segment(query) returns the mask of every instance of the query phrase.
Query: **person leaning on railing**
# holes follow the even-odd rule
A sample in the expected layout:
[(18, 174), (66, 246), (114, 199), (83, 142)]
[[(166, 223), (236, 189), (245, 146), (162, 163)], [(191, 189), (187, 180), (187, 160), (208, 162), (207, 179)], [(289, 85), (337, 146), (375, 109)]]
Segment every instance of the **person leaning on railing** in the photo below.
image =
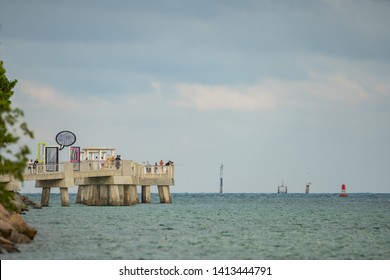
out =
[(107, 168), (110, 169), (113, 167), (114, 160), (115, 160), (114, 156), (110, 157), (109, 156), (106, 160), (106, 164), (105, 162)]
[(116, 169), (119, 169), (120, 168), (121, 160), (120, 155), (117, 155), (116, 159), (115, 157), (115, 165)]
[(39, 163), (38, 159), (36, 159), (33, 164), (33, 173), (36, 174), (37, 172), (37, 168)]

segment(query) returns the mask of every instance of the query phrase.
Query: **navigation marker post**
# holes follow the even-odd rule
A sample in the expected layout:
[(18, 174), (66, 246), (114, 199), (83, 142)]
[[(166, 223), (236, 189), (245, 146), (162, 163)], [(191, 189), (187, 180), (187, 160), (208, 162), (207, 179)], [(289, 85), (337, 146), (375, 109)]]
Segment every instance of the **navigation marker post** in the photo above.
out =
[(223, 193), (223, 164), (221, 164), (220, 169), (220, 193)]

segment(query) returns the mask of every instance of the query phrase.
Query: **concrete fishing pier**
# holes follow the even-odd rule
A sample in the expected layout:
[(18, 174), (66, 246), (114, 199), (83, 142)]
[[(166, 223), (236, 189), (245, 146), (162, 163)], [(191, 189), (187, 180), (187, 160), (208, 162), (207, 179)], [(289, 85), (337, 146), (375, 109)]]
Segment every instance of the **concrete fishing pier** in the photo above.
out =
[[(131, 160), (119, 160), (121, 161), (107, 160), (102, 161), (96, 160), (85, 160), (77, 163), (77, 169), (74, 162), (69, 162), (57, 164), (40, 164), (33, 170), (28, 170), (24, 178), (25, 181), (35, 181), (35, 188), (42, 188), (41, 203), (42, 206), (48, 206), (52, 188), (59, 188), (61, 197), (62, 206), (70, 206), (68, 189), (74, 187), (78, 187), (76, 202), (92, 206), (104, 206), (108, 205), (117, 206), (128, 206), (140, 203), (138, 195), (137, 187), (141, 186), (141, 203), (151, 203), (151, 186), (157, 186), (160, 200), (161, 203), (172, 203), (170, 187), (174, 185), (174, 165), (158, 165), (154, 166), (141, 164)], [(9, 190), (20, 190), (21, 182), (16, 181), (10, 175), (0, 175), (0, 182), (5, 182)]]

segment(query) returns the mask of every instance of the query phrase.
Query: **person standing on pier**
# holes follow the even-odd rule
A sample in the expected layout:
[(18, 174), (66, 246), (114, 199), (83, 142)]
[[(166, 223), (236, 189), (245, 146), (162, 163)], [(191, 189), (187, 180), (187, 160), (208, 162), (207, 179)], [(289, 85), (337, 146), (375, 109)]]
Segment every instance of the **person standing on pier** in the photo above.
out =
[(28, 164), (28, 172), (29, 174), (33, 174), (33, 161), (31, 158)]
[(121, 160), (120, 155), (117, 155), (116, 159), (115, 157), (115, 165), (116, 169), (119, 169), (120, 167)]
[(103, 169), (105, 164), (105, 161), (103, 157), (101, 157), (100, 162), (100, 168)]
[(36, 159), (33, 164), (33, 173), (36, 174), (37, 172), (38, 165), (39, 163), (38, 159)]

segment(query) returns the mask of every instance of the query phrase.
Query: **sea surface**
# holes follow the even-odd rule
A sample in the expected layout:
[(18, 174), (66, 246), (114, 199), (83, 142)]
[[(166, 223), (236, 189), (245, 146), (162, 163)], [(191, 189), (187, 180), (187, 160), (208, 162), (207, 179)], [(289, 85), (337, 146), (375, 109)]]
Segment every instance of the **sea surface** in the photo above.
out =
[[(231, 259), (306, 260), (336, 260), (361, 259), (390, 260), (390, 194), (351, 194), (347, 197), (340, 197), (336, 194), (266, 194), (172, 193), (173, 204), (160, 204), (157, 194), (152, 194), (152, 203), (129, 206), (86, 206), (75, 203), (76, 198), (75, 194), (70, 194), (71, 207), (61, 207), (59, 194), (51, 194), (50, 206), (42, 209), (32, 209), (23, 216), (26, 222), (37, 229), (38, 233), (32, 243), (18, 245), (20, 253), (0, 255), (0, 259), (73, 260), (85, 259), (90, 260), (144, 259), (221, 260)], [(40, 202), (40, 194), (27, 194), (32, 201)]]

